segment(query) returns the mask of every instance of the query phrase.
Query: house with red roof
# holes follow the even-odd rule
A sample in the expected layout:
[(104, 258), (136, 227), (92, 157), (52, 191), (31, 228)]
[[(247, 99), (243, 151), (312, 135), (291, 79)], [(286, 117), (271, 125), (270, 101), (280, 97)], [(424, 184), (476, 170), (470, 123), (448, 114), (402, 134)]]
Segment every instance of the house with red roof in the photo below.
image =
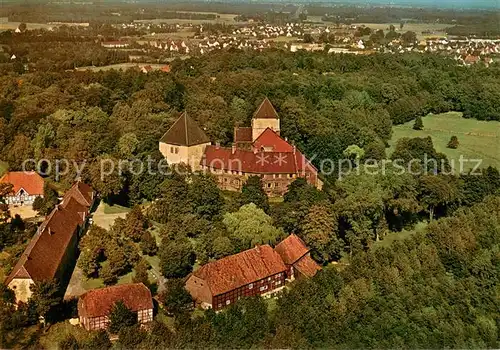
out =
[(292, 281), (296, 278), (313, 277), (321, 268), (310, 256), (310, 250), (298, 236), (292, 234), (277, 245), (274, 249), (268, 245), (263, 245), (205, 264), (188, 276), (185, 286), (195, 302), (203, 308), (212, 308), (216, 311), (235, 303), (242, 298), (257, 295), (265, 297), (272, 297), (282, 290), (288, 281)]
[(86, 226), (89, 212), (93, 205), (95, 197), (94, 192), (89, 186), (77, 181), (65, 195), (62, 202), (56, 206), (41, 225), (14, 267), (4, 284), (15, 292), (16, 302), (26, 303), (32, 295), (30, 286), (42, 281), (55, 280), (60, 283), (61, 288), (68, 281), (76, 258), (78, 239)]
[(113, 286), (89, 291), (80, 296), (78, 303), (78, 313), (80, 325), (89, 331), (102, 329), (106, 329), (109, 324), (109, 314), (116, 302), (121, 301), (133, 312), (137, 314), (137, 320), (139, 324), (145, 324), (153, 321), (153, 302), (150, 290), (143, 283), (137, 283), (133, 284), (126, 284)]
[(321, 188), (323, 182), (319, 179), (317, 169), (295, 146), (280, 136), (280, 119), (270, 101), (266, 98), (260, 105), (254, 114), (252, 120), (251, 127), (235, 127), (234, 132), (234, 142), (232, 147), (222, 147), (218, 145), (212, 145), (202, 129), (197, 126), (194, 120), (185, 113), (181, 116), (160, 140), (160, 150), (170, 164), (184, 163), (190, 165), (192, 169), (211, 173), (217, 178), (219, 187), (224, 190), (240, 191), (243, 185), (250, 176), (261, 176), (265, 192), (270, 196), (282, 196), (287, 190), (289, 184), (299, 177), (305, 178), (311, 185)]
[(286, 273), (286, 267), (278, 253), (270, 245), (262, 245), (218, 260), (204, 265), (194, 272), (187, 278), (185, 286), (197, 304), (204, 308), (211, 308), (218, 310), (235, 303), (242, 298), (256, 295), (267, 296), (278, 292), (284, 288)]
[(38, 196), (43, 198), (44, 192), (44, 180), (39, 174), (33, 171), (21, 171), (17, 172), (9, 172), (3, 175), (0, 179), (0, 183), (5, 183), (12, 184), (13, 188), (12, 193), (5, 198), (7, 204), (16, 205), (32, 205), (34, 201)]
[(275, 251), (280, 255), (287, 268), (287, 278), (291, 280), (303, 277), (313, 277), (322, 268), (310, 257), (310, 250), (301, 238), (294, 234), (292, 234), (282, 241), (275, 247)]

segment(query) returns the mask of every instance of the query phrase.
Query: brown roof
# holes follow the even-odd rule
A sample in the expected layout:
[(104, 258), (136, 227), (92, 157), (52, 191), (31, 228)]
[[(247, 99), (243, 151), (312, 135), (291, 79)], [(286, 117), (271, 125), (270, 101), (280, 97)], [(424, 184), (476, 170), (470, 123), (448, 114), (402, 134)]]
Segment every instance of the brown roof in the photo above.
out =
[(151, 292), (144, 284), (140, 283), (128, 284), (118, 285), (89, 291), (79, 297), (78, 306), (78, 310), (79, 316), (90, 318), (109, 315), (108, 314), (117, 301), (121, 301), (130, 309), (135, 312), (142, 310), (146, 310), (153, 309), (153, 304)]
[(267, 97), (266, 97), (260, 105), (256, 111), (253, 117), (255, 119), (264, 119), (268, 118), (275, 119), (279, 119), (278, 115), (275, 109), (272, 104)]
[(83, 205), (79, 202), (73, 197), (69, 197), (69, 198), (64, 200), (61, 204), (62, 207), (67, 210), (73, 213), (77, 213), (79, 218), (79, 225), (83, 224), (85, 217), (88, 213), (89, 212), (89, 208), (88, 207)]
[(186, 146), (191, 146), (200, 144), (210, 142), (209, 138), (207, 136), (204, 132), (190, 116), (188, 116), (187, 112), (183, 112), (170, 128), (163, 136), (160, 140), (160, 142), (177, 145)]
[(13, 193), (16, 194), (20, 191), (21, 187), (25, 191), (30, 195), (37, 196), (43, 196), (44, 192), (44, 181), (42, 177), (37, 173), (33, 171), (21, 171), (17, 172), (9, 172), (4, 175), (0, 178), (0, 183), (9, 183), (13, 185)]
[(90, 207), (94, 199), (94, 192), (92, 188), (88, 185), (78, 180), (65, 194), (63, 200), (63, 205), (65, 201), (69, 201), (69, 197), (73, 198), (81, 204), (87, 207)]
[(262, 245), (222, 259), (204, 265), (194, 272), (193, 275), (206, 281), (213, 296), (221, 294), (260, 280), (278, 273), (286, 271), (286, 267), (278, 254), (268, 245)]
[(289, 265), (293, 264), (302, 257), (309, 252), (309, 249), (303, 241), (296, 234), (292, 234), (278, 244), (275, 248), (276, 252), (280, 255), (284, 262), (284, 263)]
[(317, 272), (321, 270), (321, 268), (319, 264), (317, 264), (309, 255), (302, 258), (299, 261), (293, 265), (295, 269), (297, 269), (299, 272), (308, 277), (313, 277)]
[(252, 128), (250, 127), (235, 127), (234, 130), (234, 142), (252, 142)]
[(82, 217), (77, 213), (64, 208), (58, 204), (42, 224), (24, 252), (8, 278), (6, 284), (10, 283), (15, 277), (22, 278), (30, 278), (34, 281), (50, 280), (56, 277), (57, 271), (66, 252), (68, 246), (76, 231), (78, 225), (82, 223)]

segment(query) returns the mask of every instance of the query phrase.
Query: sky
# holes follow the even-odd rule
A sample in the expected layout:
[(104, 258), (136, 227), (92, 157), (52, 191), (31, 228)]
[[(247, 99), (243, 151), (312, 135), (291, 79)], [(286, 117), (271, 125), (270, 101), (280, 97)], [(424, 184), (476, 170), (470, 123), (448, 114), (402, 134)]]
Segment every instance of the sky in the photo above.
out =
[(500, 0), (334, 0), (334, 2), (344, 3), (369, 4), (391, 4), (397, 6), (418, 6), (446, 8), (477, 8), (498, 9), (500, 12)]

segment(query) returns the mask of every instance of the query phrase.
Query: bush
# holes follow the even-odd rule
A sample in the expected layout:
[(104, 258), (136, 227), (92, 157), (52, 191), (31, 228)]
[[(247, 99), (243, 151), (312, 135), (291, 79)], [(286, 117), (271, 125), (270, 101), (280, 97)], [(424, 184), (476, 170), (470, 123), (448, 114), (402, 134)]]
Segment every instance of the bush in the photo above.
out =
[(447, 145), (448, 148), (453, 149), (457, 149), (459, 145), (459, 142), (457, 136), (452, 136), (450, 140)]

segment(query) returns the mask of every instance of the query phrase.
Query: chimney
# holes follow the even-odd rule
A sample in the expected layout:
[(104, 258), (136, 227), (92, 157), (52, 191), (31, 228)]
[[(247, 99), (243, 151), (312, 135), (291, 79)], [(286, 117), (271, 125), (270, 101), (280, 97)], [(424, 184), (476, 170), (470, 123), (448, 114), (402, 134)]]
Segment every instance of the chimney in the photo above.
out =
[(52, 235), (53, 233), (49, 225), (48, 230), (49, 235)]
[(297, 146), (293, 145), (293, 154), (297, 153), (296, 152), (296, 147)]
[(258, 245), (257, 244), (255, 248), (258, 253), (260, 253), (260, 246)]
[(234, 154), (236, 150), (236, 145), (234, 142), (232, 145), (232, 154)]
[(216, 142), (216, 149), (218, 150), (220, 147), (220, 142)]

